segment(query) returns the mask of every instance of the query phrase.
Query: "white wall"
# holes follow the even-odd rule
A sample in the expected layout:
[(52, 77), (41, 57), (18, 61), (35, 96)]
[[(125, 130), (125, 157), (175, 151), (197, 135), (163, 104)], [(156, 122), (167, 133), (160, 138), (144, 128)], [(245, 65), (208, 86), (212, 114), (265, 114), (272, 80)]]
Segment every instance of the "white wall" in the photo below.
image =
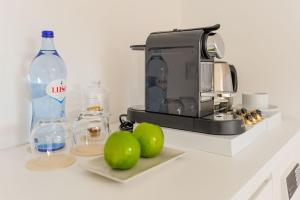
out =
[(100, 0), (53, 0), (49, 1), (43, 0), (0, 0), (0, 62), (1, 70), (0, 89), (2, 93), (0, 101), (0, 149), (12, 145), (24, 142), (27, 137), (27, 114), (28, 88), (25, 79), (31, 61), (39, 49), (40, 41), (40, 30), (48, 28), (55, 30), (55, 41), (57, 49), (66, 62), (68, 70), (68, 86), (69, 92), (67, 101), (70, 119), (76, 114), (80, 105), (77, 93), (79, 87), (91, 80), (101, 79), (104, 85), (110, 92), (110, 108), (113, 115), (112, 120), (115, 121), (120, 113), (125, 112), (128, 105), (135, 104), (143, 102), (143, 74), (144, 68), (143, 52), (130, 52), (129, 45), (133, 43), (143, 44), (149, 32), (153, 31), (170, 29), (178, 26), (180, 22), (180, 0), (168, 0), (164, 1), (154, 0), (150, 2), (146, 0), (128, 0), (124, 1), (112, 0), (108, 1)]
[(299, 62), (300, 52), (300, 1), (294, 0), (278, 1), (280, 0), (255, 0), (241, 1), (237, 0), (217, 1), (191, 0), (183, 1), (182, 24), (186, 27), (195, 27), (220, 23), (222, 27), (220, 31), (225, 42), (226, 49), (224, 61), (225, 60), (236, 65), (238, 71), (239, 85), (239, 92), (248, 91), (252, 92), (257, 91), (266, 91), (270, 93), (270, 102), (280, 106), (284, 114), (293, 115), (299, 115), (300, 111), (299, 101), (300, 97), (300, 66)]
[(0, 101), (0, 149), (6, 147), (26, 141), (28, 88), (25, 79), (29, 65), (39, 48), (40, 42), (40, 30), (47, 28), (54, 29), (56, 36), (55, 41), (57, 48), (67, 64), (68, 70), (68, 111), (71, 119), (77, 114), (80, 104), (78, 93), (78, 88), (90, 80), (101, 79), (104, 85), (110, 92), (110, 108), (113, 115), (112, 120), (116, 121), (118, 115), (126, 111), (127, 105), (142, 104), (144, 100), (144, 57), (143, 52), (134, 52), (129, 49), (129, 44), (143, 44), (150, 31), (167, 30), (177, 27), (195, 27), (220, 23), (222, 27), (220, 32), (225, 40), (226, 48), (225, 60), (236, 65), (239, 75), (239, 91), (266, 91), (270, 93), (271, 103), (278, 104), (285, 113), (296, 115), (300, 112), (298, 104), (300, 98), (299, 79), (300, 69), (297, 61), (300, 54), (300, 14), (299, 10), (300, 2), (296, 0), (280, 1), (264, 0), (240, 1), (236, 0), (220, 1), (188, 0), (167, 0), (163, 1), (131, 0), (122, 1), (114, 0), (109, 1), (99, 0), (50, 0), (0, 0), (0, 60), (1, 72), (0, 87), (2, 94)]

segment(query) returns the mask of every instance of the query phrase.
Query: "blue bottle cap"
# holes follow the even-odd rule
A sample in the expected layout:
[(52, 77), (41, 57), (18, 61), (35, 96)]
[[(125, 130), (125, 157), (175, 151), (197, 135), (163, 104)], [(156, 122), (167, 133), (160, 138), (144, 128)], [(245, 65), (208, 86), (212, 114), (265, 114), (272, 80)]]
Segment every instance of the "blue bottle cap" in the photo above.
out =
[(47, 38), (53, 38), (54, 36), (54, 32), (53, 31), (45, 30), (43, 31), (42, 32), (42, 37)]

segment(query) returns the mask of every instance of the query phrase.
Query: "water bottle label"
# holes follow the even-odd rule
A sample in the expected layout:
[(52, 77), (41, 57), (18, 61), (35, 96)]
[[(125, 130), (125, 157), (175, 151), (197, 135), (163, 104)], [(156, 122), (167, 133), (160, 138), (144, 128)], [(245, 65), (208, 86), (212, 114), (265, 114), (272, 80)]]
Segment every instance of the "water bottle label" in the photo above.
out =
[(58, 79), (51, 82), (47, 85), (46, 91), (47, 95), (48, 95), (53, 98), (57, 100), (61, 103), (63, 102), (65, 98), (66, 84), (64, 79)]

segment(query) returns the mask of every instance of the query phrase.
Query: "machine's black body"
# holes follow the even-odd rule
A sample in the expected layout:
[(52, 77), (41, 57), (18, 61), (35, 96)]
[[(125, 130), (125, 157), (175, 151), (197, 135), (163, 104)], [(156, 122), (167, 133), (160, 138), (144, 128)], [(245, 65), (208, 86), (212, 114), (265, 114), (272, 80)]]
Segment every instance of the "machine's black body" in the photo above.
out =
[[(146, 77), (145, 90), (145, 109), (128, 108), (128, 119), (135, 122), (141, 122), (146, 121), (158, 124), (165, 127), (201, 132), (212, 134), (239, 134), (245, 131), (242, 120), (237, 118), (223, 120), (215, 118), (214, 111), (213, 81), (214, 57), (212, 53), (208, 50), (207, 43), (208, 38), (214, 35), (213, 31), (217, 30), (220, 26), (216, 26), (193, 29), (181, 30), (175, 30), (167, 32), (159, 32), (151, 33), (148, 37), (144, 47), (145, 53), (145, 73)], [(140, 49), (141, 46), (132, 46), (133, 49)]]
[(213, 92), (212, 78), (213, 72), (213, 63), (214, 59), (204, 55), (203, 51), (205, 40), (211, 29), (196, 29), (194, 30), (176, 30), (169, 32), (158, 32), (150, 34), (146, 42), (145, 54), (146, 70), (146, 86), (145, 90), (146, 94), (145, 103), (146, 111), (169, 114), (198, 117), (207, 115), (213, 113), (213, 97), (201, 99), (201, 93)]

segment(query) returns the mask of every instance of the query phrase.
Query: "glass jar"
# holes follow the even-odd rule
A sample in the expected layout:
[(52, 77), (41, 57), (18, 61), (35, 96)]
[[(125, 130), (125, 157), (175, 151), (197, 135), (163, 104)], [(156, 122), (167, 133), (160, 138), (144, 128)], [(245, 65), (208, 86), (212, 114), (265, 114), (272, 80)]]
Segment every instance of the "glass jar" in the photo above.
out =
[(104, 146), (106, 140), (109, 135), (110, 130), (109, 129), (109, 114), (104, 113), (100, 111), (86, 111), (78, 115), (77, 120), (73, 124), (72, 132), (73, 138), (73, 143), (71, 151), (74, 155), (83, 156), (94, 156), (103, 154)]
[(47, 170), (59, 168), (63, 168), (71, 165), (75, 162), (75, 158), (69, 154), (69, 143), (67, 139), (67, 135), (68, 129), (66, 122), (62, 119), (56, 120), (41, 120), (37, 122), (32, 131), (30, 137), (30, 144), (31, 150), (33, 157), (33, 159), (29, 161), (26, 165), (27, 168), (31, 170)]
[(82, 110), (91, 111), (100, 111), (106, 113), (110, 112), (109, 111), (108, 104), (108, 94), (106, 90), (101, 86), (101, 82), (99, 81), (93, 81), (85, 88), (84, 93), (84, 109)]

